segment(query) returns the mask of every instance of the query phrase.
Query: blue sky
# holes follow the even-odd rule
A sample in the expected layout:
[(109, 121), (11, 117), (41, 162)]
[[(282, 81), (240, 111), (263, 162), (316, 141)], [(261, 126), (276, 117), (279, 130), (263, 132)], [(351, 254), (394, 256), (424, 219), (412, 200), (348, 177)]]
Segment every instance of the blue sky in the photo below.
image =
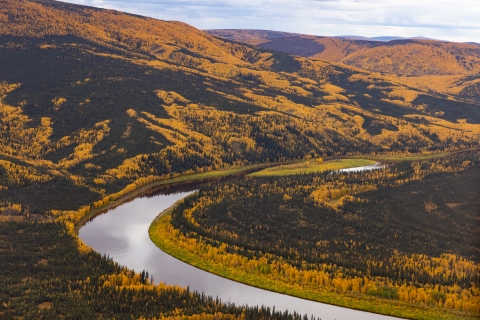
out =
[(406, 37), (421, 36), (438, 39), (463, 42), (480, 42), (480, 0), (331, 0), (208, 0), (204, 1), (188, 0), (63, 0), (68, 2), (123, 11), (165, 20), (175, 20), (182, 21), (201, 29), (262, 29), (328, 36), (344, 35), (375, 36), (402, 36)]

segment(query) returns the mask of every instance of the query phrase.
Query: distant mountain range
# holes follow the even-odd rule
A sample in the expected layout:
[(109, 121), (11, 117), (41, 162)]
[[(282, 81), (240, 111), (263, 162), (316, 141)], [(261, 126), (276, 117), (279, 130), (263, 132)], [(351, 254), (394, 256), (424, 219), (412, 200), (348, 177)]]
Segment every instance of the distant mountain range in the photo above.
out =
[(350, 35), (334, 37), (327, 37), (261, 30), (249, 30), (206, 30), (210, 34), (227, 39), (300, 56), (338, 62), (368, 70), (387, 73), (414, 76), (451, 75), (478, 75), (480, 71), (480, 49), (477, 43), (459, 43), (436, 40), (423, 37), (406, 38), (391, 36), (374, 37), (370, 38)]
[(354, 40), (358, 40), (377, 41), (381, 41), (402, 40), (411, 39), (424, 40), (437, 40), (435, 39), (420, 36), (416, 37), (409, 37), (391, 36), (387, 36), (367, 37), (351, 35), (343, 35), (341, 36), (334, 36), (334, 38), (338, 38)]

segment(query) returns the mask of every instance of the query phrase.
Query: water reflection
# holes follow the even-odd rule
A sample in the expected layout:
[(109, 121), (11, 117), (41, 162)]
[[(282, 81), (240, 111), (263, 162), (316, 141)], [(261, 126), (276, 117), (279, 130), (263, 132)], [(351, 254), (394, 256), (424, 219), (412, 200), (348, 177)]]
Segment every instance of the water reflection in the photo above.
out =
[(280, 310), (286, 309), (320, 317), (324, 320), (377, 319), (396, 319), (394, 318), (328, 305), (305, 300), (263, 290), (225, 279), (183, 263), (160, 250), (149, 239), (148, 230), (151, 223), (158, 213), (169, 207), (178, 200), (190, 194), (199, 187), (199, 183), (191, 183), (157, 188), (129, 202), (123, 204), (103, 214), (96, 217), (80, 229), (79, 235), (82, 240), (98, 252), (107, 255), (120, 264), (137, 271), (146, 270), (153, 275), (156, 283), (161, 282), (178, 285), (196, 290), (212, 296), (217, 296), (223, 300), (233, 302), (238, 305), (265, 305)]
[(366, 171), (377, 170), (386, 167), (386, 165), (380, 162), (377, 162), (371, 165), (356, 167), (340, 169), (339, 168), (338, 172), (355, 172)]

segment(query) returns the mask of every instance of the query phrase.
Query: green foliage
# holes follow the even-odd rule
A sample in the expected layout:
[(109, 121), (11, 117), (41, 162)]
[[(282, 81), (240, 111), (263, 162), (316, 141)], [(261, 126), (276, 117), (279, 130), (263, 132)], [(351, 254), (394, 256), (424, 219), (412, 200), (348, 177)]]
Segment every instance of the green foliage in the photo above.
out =
[(419, 95), (417, 99), (413, 102), (416, 104), (425, 104), (429, 106), (427, 111), (433, 113), (441, 111), (445, 113), (441, 118), (454, 122), (460, 119), (468, 119), (469, 123), (480, 124), (480, 109), (478, 105), (457, 101), (453, 101), (439, 98), (434, 96), (426, 95)]
[(31, 213), (38, 213), (43, 214), (53, 208), (57, 208), (60, 210), (73, 210), (77, 209), (86, 203), (92, 203), (100, 198), (99, 194), (84, 186), (77, 185), (70, 180), (65, 179), (61, 177), (57, 177), (45, 183), (35, 183), (25, 186), (9, 186), (8, 190), (2, 191), (2, 198), (7, 199), (13, 203), (21, 203), (29, 207)]
[(4, 167), (0, 165), (0, 181), (2, 181), (6, 175), (7, 171)]

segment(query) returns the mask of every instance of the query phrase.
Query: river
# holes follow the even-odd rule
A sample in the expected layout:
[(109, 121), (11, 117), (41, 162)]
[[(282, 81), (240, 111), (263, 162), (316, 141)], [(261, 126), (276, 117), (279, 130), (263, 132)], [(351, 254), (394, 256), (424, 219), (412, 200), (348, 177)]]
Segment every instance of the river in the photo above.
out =
[(198, 189), (199, 184), (191, 184), (178, 187), (160, 189), (146, 196), (136, 198), (94, 218), (80, 229), (79, 236), (85, 243), (101, 254), (105, 254), (120, 264), (137, 271), (146, 270), (153, 276), (156, 283), (162, 282), (190, 288), (221, 299), (226, 302), (233, 302), (237, 305), (262, 305), (281, 310), (297, 311), (303, 314), (313, 315), (324, 320), (374, 320), (399, 319), (391, 317), (314, 302), (256, 288), (223, 278), (191, 266), (165, 253), (155, 246), (149, 237), (148, 230), (151, 223), (157, 215), (177, 201)]

